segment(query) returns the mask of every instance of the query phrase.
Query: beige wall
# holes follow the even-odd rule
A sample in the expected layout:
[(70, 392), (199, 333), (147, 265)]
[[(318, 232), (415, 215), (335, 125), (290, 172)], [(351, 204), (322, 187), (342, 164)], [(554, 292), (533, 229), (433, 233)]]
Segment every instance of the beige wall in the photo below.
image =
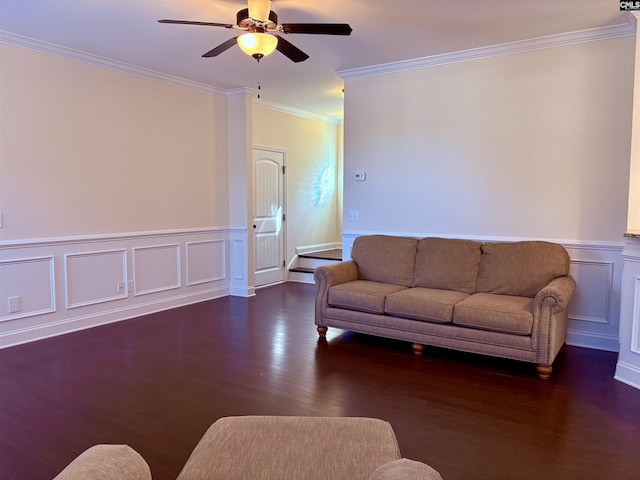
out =
[(287, 173), (286, 179), (287, 247), (287, 261), (291, 260), (297, 247), (336, 242), (340, 242), (341, 229), (338, 196), (340, 148), (339, 140), (340, 128), (336, 125), (279, 111), (256, 104), (253, 111), (253, 135), (254, 145), (279, 148), (286, 151)]
[(3, 240), (228, 226), (228, 199), (226, 153), (226, 100), (215, 96), (8, 45), (0, 45), (2, 64), (0, 71), (0, 208), (5, 226), (0, 231)]
[[(359, 222), (344, 221), (344, 231), (373, 231), (586, 240), (621, 241), (627, 220), (634, 42), (633, 36), (488, 58), (392, 74), (347, 80), (345, 104), (345, 171), (344, 210), (359, 210)], [(366, 170), (367, 182), (353, 182), (353, 171)]]

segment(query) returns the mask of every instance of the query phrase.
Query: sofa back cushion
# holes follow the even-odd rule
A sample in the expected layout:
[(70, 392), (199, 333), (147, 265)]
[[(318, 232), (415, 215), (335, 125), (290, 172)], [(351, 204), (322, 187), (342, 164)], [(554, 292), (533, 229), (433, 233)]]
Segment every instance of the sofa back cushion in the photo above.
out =
[(477, 286), (477, 292), (529, 297), (533, 297), (554, 278), (569, 274), (569, 255), (562, 245), (540, 241), (524, 241), (508, 243), (483, 243)]
[(411, 285), (415, 261), (418, 240), (414, 238), (379, 235), (370, 235), (356, 238), (353, 245), (351, 255), (358, 267), (359, 279), (407, 286)]
[(471, 294), (476, 292), (476, 282), (482, 253), (481, 248), (481, 243), (469, 240), (439, 238), (435, 237), (422, 238), (418, 243), (412, 286), (446, 290), (452, 290)]

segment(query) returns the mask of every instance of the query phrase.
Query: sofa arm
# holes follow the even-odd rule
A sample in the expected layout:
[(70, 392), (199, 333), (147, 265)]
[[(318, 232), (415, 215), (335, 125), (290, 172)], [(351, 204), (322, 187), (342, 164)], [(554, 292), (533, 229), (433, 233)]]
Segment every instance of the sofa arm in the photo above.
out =
[(315, 304), (315, 323), (319, 326), (323, 325), (322, 320), (323, 314), (328, 305), (328, 294), (329, 290), (332, 286), (344, 283), (358, 279), (358, 268), (356, 264), (353, 260), (350, 260), (322, 266), (316, 268), (314, 274), (314, 279), (317, 286), (317, 292)]
[(576, 287), (575, 281), (571, 276), (567, 275), (553, 280), (536, 295), (534, 302), (534, 312), (533, 341), (536, 346), (536, 359), (539, 377), (548, 379), (552, 369), (551, 365), (566, 339), (568, 323), (568, 305)]
[(74, 459), (54, 480), (151, 480), (152, 478), (149, 466), (139, 453), (127, 445), (103, 445), (92, 446)]
[(551, 312), (554, 314), (558, 313), (566, 309), (571, 298), (576, 288), (576, 281), (569, 275), (558, 277), (554, 279), (541, 290), (538, 293), (535, 298), (534, 312), (540, 312), (546, 307), (550, 308)]
[(379, 467), (369, 478), (369, 480), (443, 480), (440, 474), (433, 468), (423, 463), (405, 458), (389, 462)]
[(314, 274), (314, 281), (320, 286), (325, 286), (329, 288), (332, 286), (344, 283), (358, 279), (358, 270), (357, 266), (353, 260), (350, 260), (322, 266), (316, 268)]

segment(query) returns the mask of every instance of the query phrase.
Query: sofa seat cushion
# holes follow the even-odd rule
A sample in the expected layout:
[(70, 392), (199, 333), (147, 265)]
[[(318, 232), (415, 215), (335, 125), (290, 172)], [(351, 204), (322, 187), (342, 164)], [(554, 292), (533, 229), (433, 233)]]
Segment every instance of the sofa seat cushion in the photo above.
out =
[(328, 302), (331, 306), (371, 313), (379, 314), (383, 314), (385, 310), (385, 296), (407, 289), (404, 286), (364, 280), (357, 280), (333, 286), (329, 289), (328, 296)]
[(469, 240), (452, 239), (433, 237), (429, 237), (419, 240), (413, 279), (411, 286), (445, 290), (453, 290), (471, 294), (476, 292), (476, 284), (482, 251), (481, 250), (481, 243)]
[(451, 323), (453, 318), (453, 311), (456, 304), (469, 296), (468, 294), (462, 292), (454, 291), (415, 287), (390, 294), (386, 297), (385, 304), (385, 313), (394, 316), (439, 323)]
[(453, 323), (461, 326), (519, 335), (528, 335), (532, 334), (533, 316), (533, 298), (514, 296), (479, 293), (470, 296), (454, 306)]
[(352, 247), (351, 256), (358, 267), (358, 279), (384, 283), (401, 285), (407, 287), (411, 285), (415, 262), (418, 240), (414, 238), (379, 235), (369, 235), (356, 238)]

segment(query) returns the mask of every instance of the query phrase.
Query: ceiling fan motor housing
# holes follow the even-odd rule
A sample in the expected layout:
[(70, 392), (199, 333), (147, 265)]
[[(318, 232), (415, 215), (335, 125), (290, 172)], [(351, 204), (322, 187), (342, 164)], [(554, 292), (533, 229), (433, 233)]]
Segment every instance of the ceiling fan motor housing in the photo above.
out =
[(237, 20), (237, 26), (241, 28), (246, 28), (250, 30), (257, 27), (259, 28), (263, 28), (266, 30), (276, 30), (278, 22), (278, 16), (274, 11), (270, 11), (269, 16), (269, 20), (265, 22), (258, 21), (253, 19), (249, 16), (249, 9), (245, 8), (237, 12), (236, 18)]

